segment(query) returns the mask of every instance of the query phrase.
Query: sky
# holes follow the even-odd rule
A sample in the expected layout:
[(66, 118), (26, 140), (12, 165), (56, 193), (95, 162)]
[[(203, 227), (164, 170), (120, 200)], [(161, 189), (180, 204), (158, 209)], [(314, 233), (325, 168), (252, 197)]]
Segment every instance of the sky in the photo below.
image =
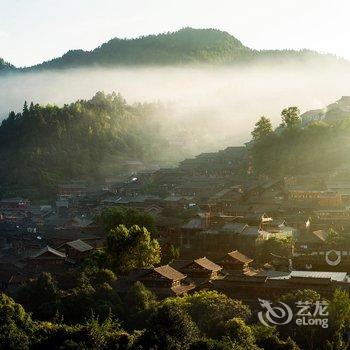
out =
[(0, 57), (17, 66), (29, 66), (61, 55), (71, 49), (91, 50), (114, 37), (126, 38), (177, 30), (183, 27), (206, 28), (215, 28), (227, 31), (239, 39), (247, 46), (257, 49), (294, 49), (309, 48), (320, 52), (331, 53), (350, 60), (350, 22), (348, 18), (350, 11), (350, 1), (344, 0), (172, 0), (0, 0)]

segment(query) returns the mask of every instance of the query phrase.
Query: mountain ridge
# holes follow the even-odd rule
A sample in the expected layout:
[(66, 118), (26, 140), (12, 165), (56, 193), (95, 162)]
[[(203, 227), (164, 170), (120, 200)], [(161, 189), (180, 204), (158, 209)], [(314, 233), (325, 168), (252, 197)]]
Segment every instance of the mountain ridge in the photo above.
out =
[(336, 56), (329, 54), (322, 54), (307, 49), (299, 50), (256, 50), (248, 47), (235, 37), (227, 32), (212, 28), (206, 29), (197, 29), (186, 27), (174, 32), (155, 34), (129, 39), (114, 38), (90, 51), (79, 49), (66, 51), (63, 55), (30, 67), (18, 68), (0, 59), (0, 71), (28, 71), (75, 68), (95, 66), (110, 67), (146, 65), (175, 65), (198, 64), (230, 64), (253, 61), (259, 59), (277, 59), (282, 60), (290, 58), (297, 59), (319, 58), (340, 61)]

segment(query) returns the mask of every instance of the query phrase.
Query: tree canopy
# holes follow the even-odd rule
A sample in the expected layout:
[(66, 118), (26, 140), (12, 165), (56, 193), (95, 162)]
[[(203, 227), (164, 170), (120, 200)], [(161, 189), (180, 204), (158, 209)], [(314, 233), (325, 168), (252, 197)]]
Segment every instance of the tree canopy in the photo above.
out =
[(256, 122), (255, 127), (251, 134), (252, 134), (253, 138), (255, 141), (260, 140), (267, 136), (273, 132), (272, 124), (269, 118), (263, 116), (258, 120), (260, 121)]
[(102, 227), (105, 233), (109, 233), (111, 229), (114, 229), (120, 225), (124, 225), (125, 227), (129, 228), (134, 225), (137, 225), (141, 227), (144, 227), (152, 233), (156, 232), (155, 231), (155, 219), (151, 214), (140, 211), (133, 208), (117, 207), (112, 207), (108, 208), (104, 208), (101, 213), (97, 218), (97, 220)]
[(263, 174), (275, 178), (299, 174), (305, 174), (316, 171), (325, 172), (340, 166), (341, 164), (350, 162), (350, 131), (350, 119), (338, 120), (334, 122), (313, 122), (305, 126), (301, 125), (299, 114), (299, 109), (296, 107), (290, 107), (282, 110), (282, 124), (272, 132), (264, 132), (265, 128), (266, 120), (259, 120), (253, 132), (253, 140), (250, 149), (254, 171), (258, 174)]
[(0, 168), (8, 170), (0, 172), (0, 181), (2, 189), (7, 196), (16, 195), (27, 196), (33, 198), (40, 196), (45, 198), (56, 193), (57, 183), (73, 180), (83, 180), (89, 182), (102, 181), (105, 177), (122, 171), (124, 164), (126, 160), (138, 160), (146, 163), (154, 160), (154, 155), (161, 155), (166, 148), (167, 142), (157, 131), (157, 123), (153, 117), (155, 112), (158, 108), (156, 104), (146, 104), (128, 105), (121, 95), (114, 93), (107, 95), (99, 91), (91, 100), (80, 100), (62, 107), (50, 105), (44, 106), (25, 102), (22, 113), (11, 112), (8, 117), (2, 121), (0, 128)]
[(129, 271), (135, 268), (149, 268), (159, 263), (161, 258), (161, 252), (159, 243), (155, 238), (151, 238), (151, 235), (146, 228), (135, 225), (129, 228), (123, 225), (119, 225), (116, 229), (111, 229), (107, 236), (106, 251), (110, 258), (112, 267), (117, 270), (122, 271)]

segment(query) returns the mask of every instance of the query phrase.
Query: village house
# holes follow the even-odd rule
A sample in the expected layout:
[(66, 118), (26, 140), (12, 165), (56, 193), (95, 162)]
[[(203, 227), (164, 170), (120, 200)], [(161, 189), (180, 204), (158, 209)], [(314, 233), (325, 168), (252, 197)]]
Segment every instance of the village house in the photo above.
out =
[(327, 190), (330, 191), (337, 192), (341, 197), (342, 202), (345, 204), (349, 205), (350, 203), (350, 181), (348, 180), (330, 180), (326, 182), (326, 184)]
[(180, 196), (188, 196), (207, 200), (215, 194), (224, 189), (226, 184), (221, 178), (209, 178), (197, 177), (195, 178), (189, 178), (184, 181), (180, 184), (175, 186), (174, 190), (175, 195)]
[(176, 260), (174, 263), (179, 271), (194, 280), (200, 279), (204, 279), (206, 281), (217, 278), (220, 274), (222, 267), (215, 263), (205, 257), (204, 257), (190, 261), (180, 263), (180, 267)]
[(30, 200), (19, 197), (14, 197), (16, 198), (2, 198), (0, 201), (0, 211), (22, 211), (26, 210), (29, 206), (30, 204)]
[(45, 270), (53, 267), (57, 267), (61, 266), (65, 263), (66, 259), (66, 254), (48, 246), (45, 247), (29, 257), (29, 264), (33, 267), (41, 270)]
[(244, 195), (246, 202), (253, 204), (260, 204), (271, 205), (275, 204), (275, 205), (280, 203), (285, 199), (286, 195), (284, 187), (282, 181), (278, 180), (279, 181), (264, 181), (257, 183), (248, 184), (245, 189)]
[(235, 222), (237, 223), (229, 223), (225, 224), (220, 227), (216, 227), (210, 228), (201, 232), (196, 241), (196, 247), (201, 249), (196, 251), (198, 253), (205, 253), (209, 256), (217, 259), (221, 257), (223, 251), (230, 251), (234, 248), (247, 254), (254, 254), (256, 247), (261, 241), (273, 236), (274, 235), (265, 231), (258, 226), (250, 226), (245, 223)]
[(181, 162), (180, 161), (179, 169), (191, 176), (222, 177), (229, 177), (238, 173), (243, 168), (247, 167), (248, 159), (247, 151), (245, 147), (228, 147), (226, 149), (211, 153), (203, 153), (192, 159), (187, 159)]
[(80, 232), (95, 232), (99, 230), (99, 226), (98, 225), (94, 220), (84, 216), (76, 216), (74, 217), (69, 219), (65, 221), (62, 227), (62, 229), (66, 230), (70, 230)]
[[(252, 206), (251, 204), (244, 203), (238, 202), (240, 203), (232, 203), (230, 206), (218, 208), (220, 211), (219, 213), (226, 215), (239, 217), (243, 217), (248, 214), (251, 210)], [(215, 208), (217, 207), (213, 206), (213, 210), (217, 209)]]
[(326, 228), (327, 227), (332, 227), (335, 229), (341, 229), (341, 230), (350, 228), (350, 208), (343, 209), (329, 209), (317, 210), (313, 212), (313, 221), (317, 222), (317, 223), (322, 225)]
[(75, 261), (81, 261), (95, 248), (89, 244), (80, 239), (75, 240), (67, 242), (62, 245), (57, 249), (62, 250), (64, 250), (65, 254), (66, 254), (67, 258), (71, 259)]
[(238, 184), (237, 186), (233, 186), (222, 190), (214, 194), (214, 195), (209, 198), (208, 203), (213, 211), (216, 212), (223, 212), (228, 210), (242, 200), (243, 196), (243, 192), (240, 186)]
[(298, 290), (311, 289), (319, 293), (322, 297), (331, 298), (336, 288), (338, 288), (350, 291), (350, 282), (346, 272), (304, 271), (293, 271), (289, 272), (277, 271), (263, 271), (258, 274), (248, 276), (226, 275), (225, 278), (212, 281), (213, 288), (223, 293), (232, 298), (238, 299), (251, 305), (258, 305), (258, 299), (276, 300), (282, 295), (294, 292)]
[(21, 275), (16, 272), (9, 271), (5, 270), (0, 270), (0, 292), (5, 292), (9, 294), (13, 294), (19, 288), (22, 283), (26, 281), (26, 277)]
[(299, 234), (294, 245), (294, 252), (297, 253), (301, 254), (310, 253), (322, 249), (325, 245), (327, 237), (327, 232), (324, 230), (306, 230), (308, 231), (304, 231)]
[(163, 205), (165, 210), (180, 210), (184, 209), (189, 208), (192, 203), (194, 203), (193, 197), (179, 196), (171, 195), (173, 196), (169, 196), (164, 199), (162, 205)]
[(58, 187), (58, 196), (79, 196), (84, 195), (88, 192), (88, 188), (86, 183), (81, 181), (72, 181), (71, 183), (67, 183), (59, 184)]
[(146, 271), (136, 279), (141, 282), (149, 289), (157, 295), (157, 297), (161, 299), (170, 296), (177, 296), (185, 294), (194, 289), (196, 285), (185, 283), (186, 275), (185, 275), (168, 265), (157, 267), (150, 269)]
[(328, 191), (306, 190), (290, 190), (288, 194), (289, 201), (295, 201), (313, 204), (318, 207), (332, 208), (336, 208), (342, 205), (342, 199), (340, 194), (336, 192), (332, 191)]
[(219, 265), (223, 267), (224, 274), (225, 273), (232, 274), (241, 274), (245, 271), (250, 268), (250, 264), (254, 261), (250, 258), (243, 254), (237, 250), (234, 250), (228, 253), (217, 261)]
[(345, 247), (336, 247), (328, 248), (321, 250), (315, 251), (308, 254), (297, 254), (293, 255), (292, 260), (292, 267), (295, 269), (302, 269), (316, 271), (332, 271), (345, 272), (350, 273), (350, 247)]

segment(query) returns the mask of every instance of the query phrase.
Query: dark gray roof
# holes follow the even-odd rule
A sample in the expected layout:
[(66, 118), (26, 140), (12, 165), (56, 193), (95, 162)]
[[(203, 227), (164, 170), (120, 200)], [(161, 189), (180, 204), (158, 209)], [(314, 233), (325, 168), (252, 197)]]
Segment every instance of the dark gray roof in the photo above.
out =
[(242, 233), (248, 226), (247, 224), (243, 223), (228, 223), (223, 225), (221, 230), (225, 232), (240, 233)]
[(36, 258), (46, 253), (46, 252), (50, 252), (52, 254), (57, 256), (58, 257), (65, 258), (66, 256), (66, 254), (59, 251), (48, 246), (45, 247), (30, 257), (32, 258)]
[(269, 277), (272, 279), (280, 279), (301, 278), (308, 278), (327, 279), (339, 282), (348, 282), (347, 272), (338, 272), (316, 271), (293, 271), (289, 274), (284, 276), (274, 277)]
[(66, 245), (70, 246), (72, 248), (81, 252), (85, 252), (93, 249), (94, 248), (90, 245), (79, 239), (77, 240), (71, 241), (66, 243)]

